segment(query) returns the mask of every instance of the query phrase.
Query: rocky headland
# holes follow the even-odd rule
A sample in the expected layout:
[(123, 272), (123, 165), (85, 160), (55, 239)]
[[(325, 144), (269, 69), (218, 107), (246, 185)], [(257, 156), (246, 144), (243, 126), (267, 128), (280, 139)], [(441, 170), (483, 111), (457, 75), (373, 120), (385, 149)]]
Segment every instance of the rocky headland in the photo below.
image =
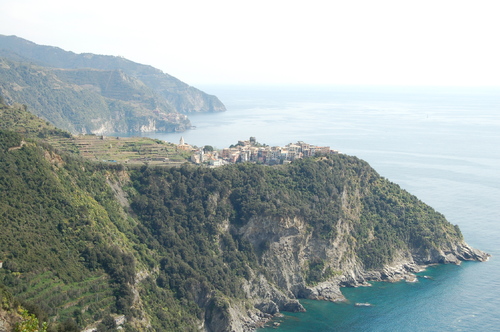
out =
[[(123, 328), (139, 331), (152, 330), (251, 331), (284, 311), (298, 312), (305, 310), (299, 300), (304, 298), (327, 301), (343, 301), (341, 287), (367, 286), (370, 281), (415, 281), (415, 274), (429, 264), (458, 264), (465, 260), (486, 261), (489, 255), (466, 244), (458, 226), (452, 224), (441, 214), (395, 184), (380, 176), (365, 162), (355, 157), (339, 154), (317, 155), (274, 166), (241, 163), (212, 168), (185, 164), (177, 167), (157, 167), (146, 164), (136, 166), (91, 161), (80, 156), (61, 152), (38, 138), (47, 135), (68, 135), (53, 128), (47, 128), (37, 136), (36, 130), (46, 123), (30, 114), (20, 105), (17, 109), (1, 104), (0, 115), (22, 132), (33, 131), (30, 136), (7, 130), (0, 130), (0, 214), (3, 218), (0, 236), (0, 281), (12, 297), (21, 299), (45, 321), (50, 321), (54, 330), (65, 324), (88, 330), (119, 318)], [(32, 119), (29, 126), (19, 126), (20, 119)]]
[[(367, 270), (351, 250), (347, 242), (337, 241), (326, 241), (311, 235), (307, 230), (306, 224), (299, 218), (275, 220), (277, 219), (254, 218), (237, 231), (245, 238), (257, 245), (262, 241), (270, 241), (269, 248), (261, 259), (265, 269), (267, 278), (262, 275), (256, 276), (244, 285), (245, 292), (258, 311), (249, 311), (245, 317), (239, 314), (227, 321), (234, 331), (252, 331), (283, 311), (299, 312), (305, 310), (300, 303), (301, 298), (325, 301), (345, 301), (341, 287), (351, 287), (370, 286), (369, 282), (376, 281), (397, 282), (403, 280), (410, 282), (417, 282), (416, 273), (421, 272), (429, 265), (440, 264), (459, 264), (463, 261), (487, 261), (490, 255), (477, 249), (472, 248), (464, 242), (450, 243), (448, 247), (432, 250), (423, 256), (419, 249), (398, 252), (392, 261), (377, 269)], [(313, 285), (307, 283), (304, 277), (308, 272), (308, 262), (314, 257), (319, 257), (327, 263), (324, 269), (331, 268), (339, 273)], [(345, 227), (342, 235), (336, 239), (348, 237), (349, 228)]]

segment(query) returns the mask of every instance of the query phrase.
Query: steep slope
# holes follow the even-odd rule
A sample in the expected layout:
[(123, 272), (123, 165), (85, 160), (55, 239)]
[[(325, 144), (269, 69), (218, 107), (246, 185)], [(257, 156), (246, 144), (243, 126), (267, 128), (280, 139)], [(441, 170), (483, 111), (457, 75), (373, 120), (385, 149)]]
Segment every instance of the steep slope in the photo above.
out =
[[(317, 159), (310, 158), (280, 167), (265, 167), (249, 163), (212, 170), (196, 168), (142, 170), (131, 175), (137, 193), (131, 205), (146, 228), (147, 234), (162, 244), (165, 257), (181, 257), (187, 265), (181, 274), (177, 266), (182, 262), (166, 258), (160, 267), (160, 277), (183, 294), (193, 292), (190, 276), (196, 280), (209, 278), (213, 269), (204, 258), (208, 252), (217, 252), (214, 242), (223, 250), (222, 257), (233, 277), (244, 279), (242, 289), (225, 289), (222, 285), (233, 286), (228, 280), (217, 289), (226, 295), (237, 294), (264, 313), (274, 314), (282, 310), (292, 311), (303, 310), (296, 299), (304, 297), (314, 299), (342, 300), (339, 286), (363, 284), (370, 280), (397, 280), (403, 278), (413, 278), (420, 265), (438, 263), (458, 263), (462, 260), (486, 260), (487, 255), (470, 247), (465, 243), (457, 226), (453, 226), (440, 214), (394, 184), (382, 178), (366, 163), (356, 158), (343, 155), (335, 155)], [(229, 303), (225, 319), (235, 329), (242, 324)], [(188, 244), (182, 240), (192, 233), (205, 234), (209, 241), (194, 237)]]
[(91, 68), (109, 71), (119, 70), (126, 74), (139, 80), (166, 100), (172, 108), (181, 113), (202, 112), (214, 112), (225, 111), (225, 107), (217, 97), (207, 94), (153, 67), (136, 63), (121, 57), (91, 54), (89, 53), (81, 54), (65, 51), (56, 47), (39, 45), (15, 36), (6, 36), (0, 35), (0, 55), (18, 61), (25, 61), (32, 62), (41, 66), (46, 66), (58, 68), (73, 69)]
[(73, 133), (85, 133), (104, 134), (112, 132), (132, 132), (175, 131), (184, 130), (190, 127), (190, 123), (186, 116), (178, 113), (162, 98), (140, 81), (117, 70), (108, 71), (87, 69), (73, 70), (64, 70), (41, 67), (0, 58), (0, 93), (7, 102), (11, 103), (15, 101), (28, 105), (30, 110), (35, 114), (46, 119), (58, 127)]
[(15, 296), (37, 312), (41, 320), (51, 322), (54, 329), (59, 321), (59, 331), (65, 331), (62, 322), (73, 322), (81, 328), (105, 324), (114, 318), (126, 317), (124, 328), (129, 331), (196, 331), (249, 331), (280, 311), (301, 311), (300, 298), (342, 300), (340, 287), (362, 284), (370, 280), (393, 280), (408, 278), (423, 264), (440, 263), (458, 263), (462, 260), (486, 260), (489, 255), (467, 246), (457, 226), (452, 225), (440, 214), (394, 184), (381, 177), (365, 162), (350, 156), (336, 155), (305, 159), (277, 167), (243, 164), (212, 169), (194, 166), (126, 168), (122, 165), (92, 163), (68, 154), (61, 154), (46, 144), (10, 131), (0, 131), (0, 260), (4, 262), (0, 272), (0, 282)]

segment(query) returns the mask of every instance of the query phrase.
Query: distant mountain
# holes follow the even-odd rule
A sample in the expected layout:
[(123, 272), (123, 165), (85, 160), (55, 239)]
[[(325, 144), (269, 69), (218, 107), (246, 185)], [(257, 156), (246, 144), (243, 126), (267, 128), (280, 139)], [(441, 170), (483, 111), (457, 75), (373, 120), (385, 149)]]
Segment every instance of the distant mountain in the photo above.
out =
[(136, 63), (120, 57), (89, 54), (78, 54), (50, 46), (42, 46), (18, 37), (0, 35), (0, 92), (7, 102), (17, 101), (26, 104), (33, 113), (43, 117), (59, 127), (74, 133), (97, 133), (122, 132), (181, 131), (190, 127), (189, 119), (181, 113), (226, 111), (224, 105), (214, 96), (209, 95), (153, 67)]
[(0, 92), (9, 104), (17, 101), (28, 106), (28, 110), (38, 116), (42, 117), (58, 127), (74, 133), (86, 133), (103, 134), (113, 132), (130, 132), (181, 131), (190, 127), (190, 123), (186, 115), (178, 113), (169, 103), (137, 79), (117, 70), (76, 69), (72, 70), (51, 68), (12, 61), (5, 58), (0, 58)]

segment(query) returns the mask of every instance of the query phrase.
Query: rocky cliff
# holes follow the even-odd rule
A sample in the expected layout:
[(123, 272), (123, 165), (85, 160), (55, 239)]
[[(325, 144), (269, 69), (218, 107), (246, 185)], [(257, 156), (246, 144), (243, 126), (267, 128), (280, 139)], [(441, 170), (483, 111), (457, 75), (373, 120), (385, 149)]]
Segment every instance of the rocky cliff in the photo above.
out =
[[(245, 331), (253, 329), (281, 311), (303, 311), (300, 298), (334, 301), (340, 301), (344, 299), (339, 287), (367, 285), (368, 281), (395, 281), (403, 279), (414, 282), (416, 273), (429, 264), (458, 264), (464, 260), (486, 261), (490, 255), (467, 246), (458, 228), (452, 225), (440, 214), (394, 184), (380, 177), (364, 162), (352, 157), (339, 155), (322, 159), (297, 161), (285, 167), (269, 168), (252, 165), (230, 167), (213, 171), (200, 171), (151, 172), (144, 178), (145, 172), (138, 178), (156, 185), (158, 189), (138, 187), (141, 199), (140, 211), (157, 204), (159, 197), (174, 199), (177, 207), (182, 206), (191, 211), (195, 211), (193, 197), (208, 197), (200, 208), (204, 215), (195, 213), (197, 219), (210, 223), (211, 217), (219, 219), (216, 240), (223, 259), (235, 272), (242, 270), (240, 279), (242, 294), (231, 297), (231, 292), (219, 297), (223, 304), (211, 308), (205, 314), (205, 331)], [(247, 256), (242, 267), (231, 258), (235, 252), (245, 253), (250, 249), (256, 256)], [(139, 218), (152, 218), (162, 225), (161, 217), (139, 213)], [(176, 212), (168, 208), (165, 212), (175, 218)], [(226, 207), (233, 211), (224, 217)], [(163, 235), (158, 234), (154, 238), (166, 240)], [(405, 211), (400, 211), (404, 201)], [(149, 203), (143, 201), (148, 196)]]
[[(245, 285), (245, 292), (258, 312), (248, 312), (248, 316), (235, 315), (228, 320), (234, 326), (243, 326), (242, 331), (250, 331), (281, 311), (295, 312), (304, 310), (299, 301), (302, 298), (331, 301), (344, 301), (340, 287), (354, 287), (368, 285), (368, 281), (386, 281), (393, 282), (401, 280), (412, 282), (416, 281), (415, 273), (420, 272), (429, 264), (458, 264), (467, 260), (486, 261), (490, 256), (479, 250), (472, 248), (462, 241), (451, 243), (443, 248), (435, 248), (425, 255), (421, 256), (421, 248), (400, 251), (386, 264), (376, 269), (366, 269), (349, 242), (349, 227), (341, 226), (336, 240), (325, 240), (313, 236), (302, 218), (285, 218), (281, 219), (256, 217), (251, 219), (247, 225), (235, 231), (258, 247), (263, 241), (268, 243), (268, 248), (262, 256), (261, 263), (266, 273), (253, 276)], [(332, 271), (320, 281), (311, 284), (307, 282), (307, 277), (311, 270), (311, 262), (324, 262), (321, 266), (323, 271)]]

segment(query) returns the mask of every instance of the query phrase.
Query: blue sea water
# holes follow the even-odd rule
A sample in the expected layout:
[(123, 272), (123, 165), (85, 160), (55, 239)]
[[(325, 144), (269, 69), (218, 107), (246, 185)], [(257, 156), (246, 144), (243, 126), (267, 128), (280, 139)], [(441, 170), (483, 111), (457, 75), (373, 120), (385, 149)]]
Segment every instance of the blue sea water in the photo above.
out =
[[(367, 161), (383, 176), (396, 183), (445, 215), (450, 222), (459, 225), (468, 243), (493, 255), (489, 262), (481, 263), (471, 262), (456, 266), (452, 265), (429, 267), (416, 283), (374, 283), (372, 287), (350, 288), (342, 289), (348, 302), (340, 303), (302, 300), (307, 313), (287, 313), (277, 320), (280, 324), (279, 328), (269, 327), (259, 330), (264, 331), (500, 331), (500, 171), (500, 88), (388, 87), (350, 87), (340, 86), (318, 87), (241, 87), (207, 86), (204, 90), (219, 97), (229, 110), (223, 113), (194, 115), (189, 117), (197, 129), (182, 133), (169, 134), (159, 133), (146, 135), (177, 143), (182, 135), (187, 143), (199, 146), (208, 145), (223, 148), (254, 135), (259, 142), (271, 145), (283, 145), (301, 140), (316, 145), (327, 145), (344, 153), (357, 156)], [(370, 302), (372, 307), (355, 307), (355, 302)]]

